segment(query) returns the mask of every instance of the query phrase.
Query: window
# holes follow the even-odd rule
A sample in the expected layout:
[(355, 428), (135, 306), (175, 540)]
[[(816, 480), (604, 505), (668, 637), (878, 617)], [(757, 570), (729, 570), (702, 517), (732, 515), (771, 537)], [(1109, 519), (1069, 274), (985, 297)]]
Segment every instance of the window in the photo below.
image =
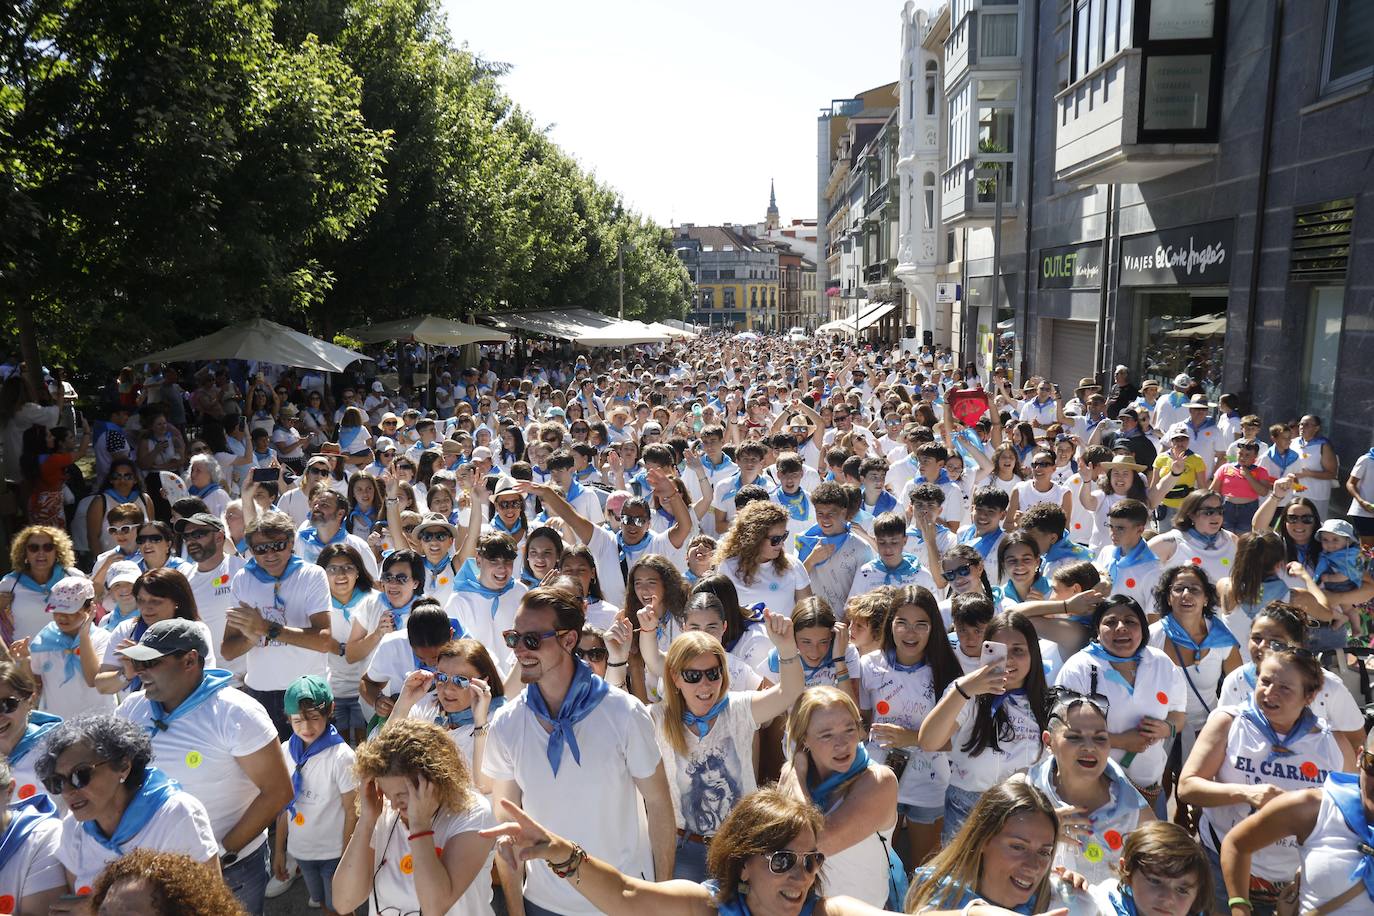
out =
[(758, 287), (750, 287), (750, 308), (754, 309), (758, 307)]
[(735, 279), (735, 269), (721, 269), (719, 272), (719, 279), (724, 280), (731, 280)]
[(1334, 392), (1334, 383), (1338, 366), (1339, 349), (1343, 312), (1344, 286), (1321, 286), (1312, 288), (1311, 293), (1302, 380), (1303, 413), (1312, 413), (1322, 417), (1331, 417)]
[(708, 310), (714, 308), (714, 290), (710, 288), (705, 288), (700, 290), (700, 308)]
[(914, 63), (908, 65), (907, 80), (907, 120), (914, 119), (915, 99), (916, 86), (914, 77), (915, 73)]
[(1374, 74), (1374, 5), (1365, 0), (1330, 0), (1329, 4), (1323, 78), (1324, 91), (1337, 90), (1371, 78)]
[(772, 287), (769, 291), (770, 308), (776, 308), (777, 304), (777, 287)]
[(734, 309), (736, 305), (736, 298), (735, 293), (736, 291), (734, 287), (727, 287), (722, 290), (722, 298), (723, 308), (728, 309)]
[(1019, 16), (1015, 11), (992, 13), (987, 9), (983, 9), (979, 16), (979, 58), (1017, 57), (1019, 44), (1018, 37)]
[[(1109, 59), (1129, 43), (1129, 18), (1132, 14), (1130, 0), (1075, 0), (1072, 31), (1071, 81), (1077, 81)], [(1174, 10), (1161, 0), (1156, 6)], [(1175, 11), (1174, 20), (1184, 16), (1183, 12)]]
[(969, 146), (969, 127), (968, 123), (969, 109), (972, 102), (973, 87), (970, 83), (949, 98), (949, 118), (950, 132), (948, 162), (950, 167), (969, 158), (971, 152)]
[(938, 80), (938, 64), (933, 60), (927, 62), (925, 69), (925, 112), (927, 117), (933, 117), (936, 112), (937, 86)]
[[(1014, 159), (1016, 136), (1016, 102), (1019, 88), (1017, 80), (987, 79), (977, 81), (977, 163), (982, 167), (995, 163), (1002, 163), (1004, 183), (1001, 199), (1005, 205), (1015, 200)], [(995, 203), (997, 196), (995, 179), (986, 178), (978, 180), (977, 199), (978, 203)]]
[(935, 177), (933, 172), (925, 172), (923, 179), (924, 228), (931, 231), (935, 226), (936, 216), (935, 208), (936, 204), (935, 187)]

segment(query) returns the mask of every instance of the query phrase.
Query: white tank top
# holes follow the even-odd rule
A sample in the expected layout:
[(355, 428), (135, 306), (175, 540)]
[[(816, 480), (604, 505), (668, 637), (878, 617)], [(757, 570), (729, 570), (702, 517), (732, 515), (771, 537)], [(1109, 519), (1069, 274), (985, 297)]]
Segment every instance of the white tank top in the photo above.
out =
[(1163, 568), (1192, 565), (1204, 570), (1214, 585), (1222, 578), (1232, 575), (1236, 549), (1236, 538), (1223, 533), (1213, 548), (1204, 547), (1195, 537), (1176, 529), (1155, 539), (1152, 544), (1162, 544), (1166, 541), (1172, 541), (1178, 546), (1167, 562), (1162, 564)]
[[(1141, 812), (1148, 804), (1115, 761), (1109, 760), (1105, 775), (1112, 785), (1108, 804), (1092, 812), (1092, 833), (1081, 846), (1075, 843), (1058, 843), (1053, 864), (1078, 872), (1092, 885), (1116, 877), (1125, 839), (1139, 824)], [(1068, 805), (1058, 793), (1054, 776), (1057, 766), (1054, 756), (1048, 756), (1025, 773), (1026, 780), (1046, 794), (1056, 809)]]
[[(1218, 695), (1223, 676), (1222, 669), (1231, 649), (1223, 648), (1208, 649), (1196, 663), (1185, 667), (1179, 664), (1182, 654), (1168, 641), (1161, 622), (1157, 621), (1149, 627), (1148, 645), (1161, 651), (1183, 671), (1187, 682), (1187, 725), (1196, 730), (1201, 729), (1211, 711), (1219, 705)], [(1226, 627), (1225, 622), (1219, 617), (1214, 617), (1212, 626)]]
[(1015, 491), (1019, 496), (1019, 509), (1023, 512), (1037, 504), (1047, 502), (1057, 505), (1062, 505), (1063, 496), (1067, 491), (1061, 486), (1053, 483), (1048, 491), (1042, 492), (1035, 488), (1034, 481), (1029, 479), (1020, 482), (1015, 487)]
[[(1344, 763), (1338, 743), (1324, 720), (1318, 719), (1319, 727), (1291, 744), (1292, 754), (1271, 759), (1272, 745), (1257, 726), (1241, 715), (1242, 706), (1221, 707), (1235, 717), (1228, 732), (1225, 758), (1214, 780), (1221, 783), (1249, 785), (1270, 784), (1284, 790), (1319, 788), (1330, 771), (1340, 771)], [(1251, 874), (1270, 881), (1285, 882), (1291, 880), (1300, 863), (1296, 837), (1289, 835), (1253, 854)], [(1219, 852), (1218, 840), (1252, 812), (1248, 803), (1205, 808), (1199, 832), (1203, 844)]]
[[(851, 896), (879, 909), (883, 908), (887, 901), (889, 876), (887, 855), (884, 842), (890, 845), (892, 826), (885, 830), (870, 833), (857, 843), (826, 858), (825, 869), (825, 890), (827, 896)], [(843, 803), (843, 799), (831, 807), (832, 812)]]
[[(1323, 791), (1318, 817), (1312, 833), (1300, 848), (1303, 878), (1300, 888), (1300, 912), (1305, 912), (1344, 894), (1355, 882), (1350, 876), (1362, 859), (1358, 841), (1348, 828), (1341, 813), (1327, 792)], [(1374, 903), (1366, 893), (1362, 893), (1327, 916), (1354, 916), (1374, 913)]]

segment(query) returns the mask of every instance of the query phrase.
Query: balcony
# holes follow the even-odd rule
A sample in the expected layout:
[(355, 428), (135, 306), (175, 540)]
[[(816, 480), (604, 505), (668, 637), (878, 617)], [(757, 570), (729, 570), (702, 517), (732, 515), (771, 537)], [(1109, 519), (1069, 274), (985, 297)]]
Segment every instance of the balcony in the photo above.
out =
[[(959, 162), (944, 172), (941, 178), (941, 222), (949, 228), (976, 228), (993, 226), (996, 206), (995, 182), (979, 179), (974, 174), (979, 164), (970, 159)], [(1017, 190), (1015, 184), (1016, 162), (1006, 164), (1009, 169), (1008, 180), (1002, 199), (1003, 219), (1010, 220), (1017, 216)]]
[[(1141, 142), (1141, 104), (1145, 91), (1141, 50), (1132, 47), (1116, 55), (1055, 96), (1057, 111), (1055, 165), (1057, 179), (1081, 186), (1101, 184), (1143, 183), (1214, 160), (1219, 146), (1212, 142)], [(1161, 88), (1158, 105), (1176, 104)]]

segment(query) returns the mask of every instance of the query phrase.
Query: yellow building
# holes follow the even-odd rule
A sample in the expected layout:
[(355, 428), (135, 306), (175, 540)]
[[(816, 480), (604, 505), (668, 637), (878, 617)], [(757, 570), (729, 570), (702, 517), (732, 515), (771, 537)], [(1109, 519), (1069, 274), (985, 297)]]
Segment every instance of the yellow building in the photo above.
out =
[(693, 305), (687, 320), (695, 324), (736, 330), (779, 331), (780, 286), (778, 253), (773, 243), (756, 238), (737, 225), (699, 226), (685, 224), (674, 228), (674, 246), (694, 281)]

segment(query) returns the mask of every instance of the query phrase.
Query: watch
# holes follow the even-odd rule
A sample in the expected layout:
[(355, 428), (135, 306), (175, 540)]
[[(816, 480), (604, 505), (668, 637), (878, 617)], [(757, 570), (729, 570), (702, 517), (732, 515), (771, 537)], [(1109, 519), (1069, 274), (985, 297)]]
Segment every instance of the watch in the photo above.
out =
[(266, 634), (266, 639), (270, 641), (277, 639), (281, 633), (282, 629), (280, 625), (272, 622), (267, 629)]

